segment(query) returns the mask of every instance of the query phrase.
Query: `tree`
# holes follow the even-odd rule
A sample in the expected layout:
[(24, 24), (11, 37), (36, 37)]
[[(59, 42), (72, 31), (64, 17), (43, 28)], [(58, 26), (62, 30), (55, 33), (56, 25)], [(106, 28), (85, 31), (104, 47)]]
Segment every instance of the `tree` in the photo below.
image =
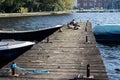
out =
[(14, 2), (14, 0), (4, 0), (2, 4), (2, 9), (6, 12), (10, 12), (13, 6), (12, 6)]
[(72, 9), (73, 4), (74, 0), (0, 0), (0, 11), (3, 10), (5, 12), (11, 13), (9, 12), (13, 13), (11, 12), (18, 12), (22, 9), (20, 8), (27, 8), (29, 12), (42, 11), (62, 11), (63, 10)]
[(71, 0), (65, 0), (65, 5), (66, 9), (72, 9), (74, 4), (74, 0), (69, 1)]
[(0, 0), (0, 12), (3, 12), (3, 8), (2, 10), (3, 2), (6, 0)]

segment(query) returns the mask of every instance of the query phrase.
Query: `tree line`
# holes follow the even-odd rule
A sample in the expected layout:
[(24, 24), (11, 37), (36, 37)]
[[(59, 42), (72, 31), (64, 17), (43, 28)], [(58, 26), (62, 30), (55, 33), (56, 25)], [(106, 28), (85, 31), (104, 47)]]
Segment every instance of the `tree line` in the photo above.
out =
[(73, 3), (74, 5), (74, 0), (0, 0), (0, 12), (8, 13), (19, 12), (25, 12), (23, 11), (28, 12), (32, 12), (47, 11), (60, 11), (72, 9)]

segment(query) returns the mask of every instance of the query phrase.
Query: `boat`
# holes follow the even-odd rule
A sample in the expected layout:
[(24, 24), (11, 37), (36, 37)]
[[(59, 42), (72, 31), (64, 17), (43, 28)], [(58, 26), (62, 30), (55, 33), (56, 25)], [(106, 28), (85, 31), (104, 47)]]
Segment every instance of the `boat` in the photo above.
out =
[(98, 25), (93, 28), (93, 32), (95, 36), (97, 42), (98, 41), (112, 41), (110, 42), (120, 41), (120, 24), (104, 24), (102, 25)]
[(26, 41), (41, 41), (56, 31), (62, 27), (62, 25), (56, 25), (58, 26), (46, 28), (37, 30), (34, 30), (22, 31), (10, 30), (12, 31), (4, 30), (0, 30), (0, 40), (3, 39), (12, 39)]
[(12, 39), (4, 39), (6, 40), (1, 40), (0, 43), (0, 67), (4, 66), (4, 65), (13, 60), (24, 53), (26, 51), (30, 49), (35, 43), (36, 42), (24, 41), (19, 41)]

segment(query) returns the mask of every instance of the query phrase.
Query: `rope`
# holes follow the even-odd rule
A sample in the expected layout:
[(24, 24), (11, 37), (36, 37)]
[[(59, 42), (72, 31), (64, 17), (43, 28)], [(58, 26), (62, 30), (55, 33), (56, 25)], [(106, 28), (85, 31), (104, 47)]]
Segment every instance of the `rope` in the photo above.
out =
[(31, 74), (34, 75), (47, 74), (50, 72), (47, 70), (36, 70), (30, 71), (25, 69), (18, 66), (16, 66), (16, 70), (17, 69), (24, 72), (25, 73)]

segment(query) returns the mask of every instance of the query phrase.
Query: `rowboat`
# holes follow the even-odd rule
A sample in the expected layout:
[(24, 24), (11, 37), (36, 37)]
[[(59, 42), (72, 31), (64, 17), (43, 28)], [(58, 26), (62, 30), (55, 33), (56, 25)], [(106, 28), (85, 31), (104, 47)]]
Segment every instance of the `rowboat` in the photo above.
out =
[(35, 43), (36, 42), (24, 41), (18, 41), (11, 39), (7, 40), (9, 39), (5, 40), (7, 39), (3, 40), (1, 40), (0, 43), (0, 64), (1, 62), (0, 67), (4, 65), (2, 64), (8, 63), (8, 62), (13, 60), (22, 54), (26, 51), (30, 49)]
[(62, 27), (62, 25), (56, 25), (58, 26), (46, 28), (37, 30), (33, 30), (23, 31), (18, 31), (14, 30), (10, 31), (6, 30), (0, 30), (0, 40), (3, 39), (12, 39), (26, 41), (36, 41), (34, 40), (38, 41), (41, 41), (56, 31)]

